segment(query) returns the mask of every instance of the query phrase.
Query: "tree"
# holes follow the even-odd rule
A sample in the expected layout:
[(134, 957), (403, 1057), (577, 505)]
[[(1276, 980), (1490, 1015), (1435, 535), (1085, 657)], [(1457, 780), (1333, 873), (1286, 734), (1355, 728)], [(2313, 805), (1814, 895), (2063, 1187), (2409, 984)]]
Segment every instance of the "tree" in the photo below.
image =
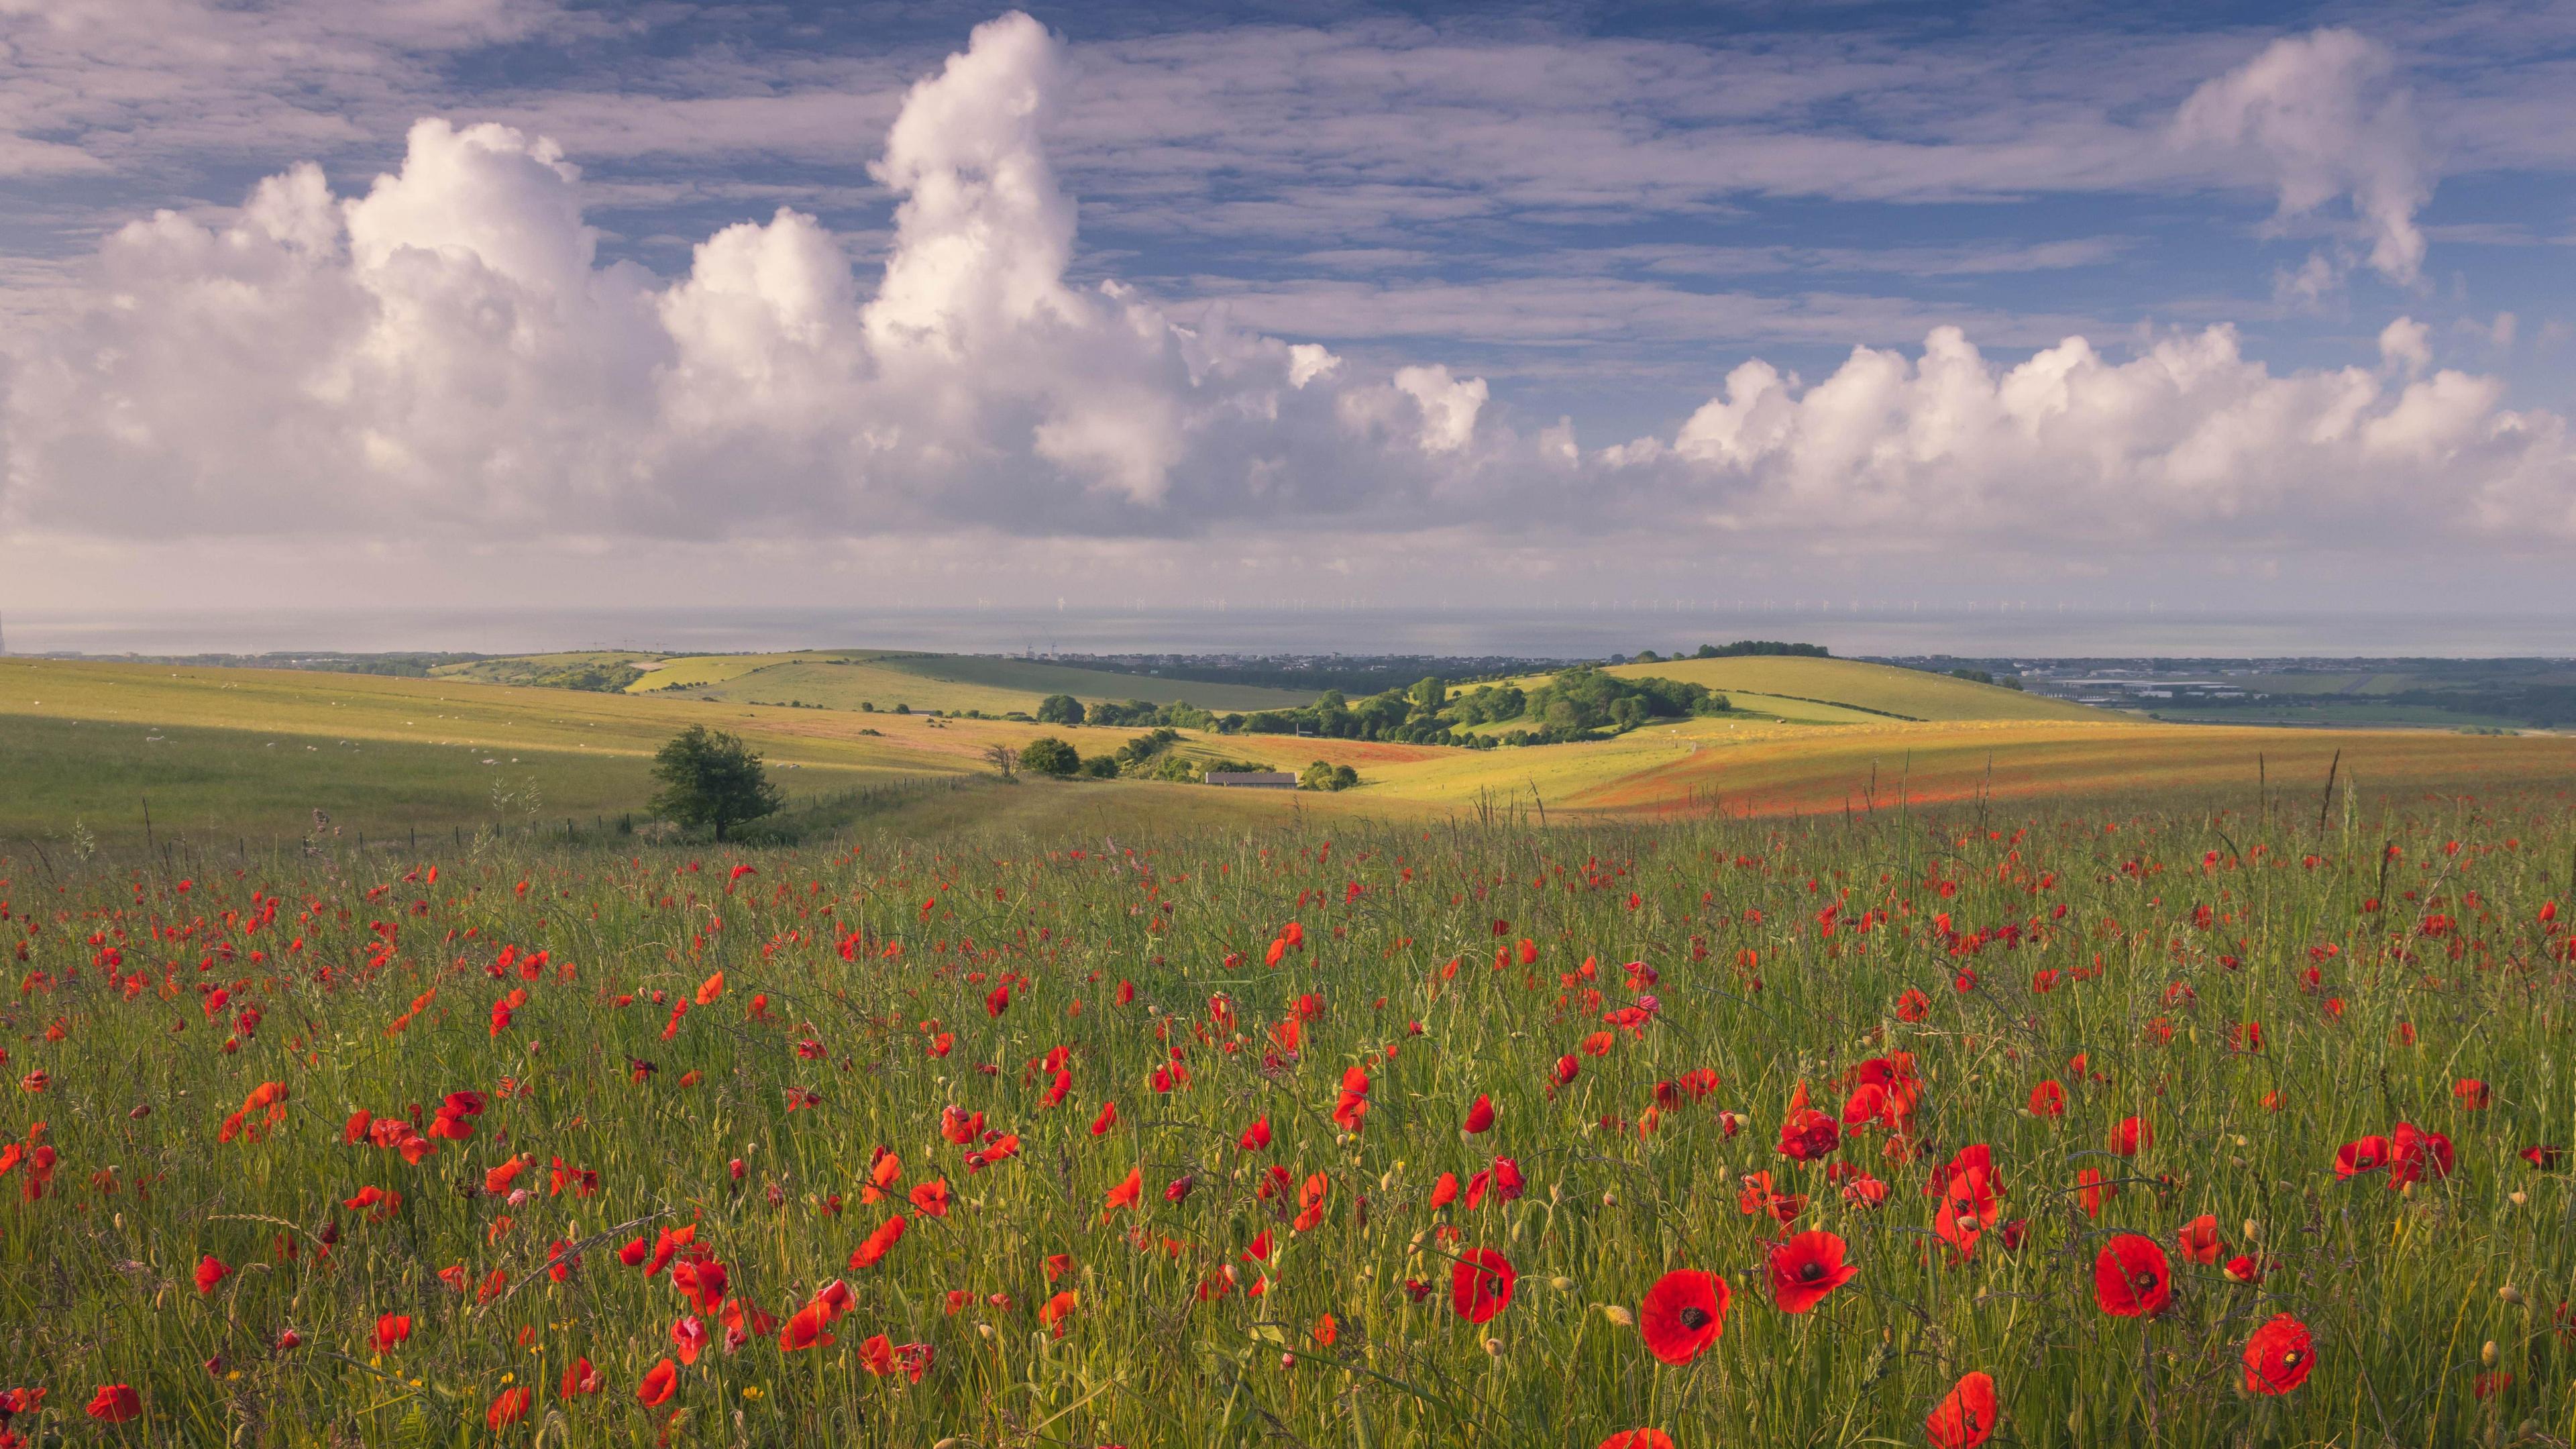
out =
[(1425, 717), (1438, 714), (1449, 702), (1446, 682), (1436, 677), (1425, 677), (1414, 684), (1406, 693), (1414, 711)]
[(1079, 700), (1067, 694), (1054, 694), (1043, 698), (1035, 712), (1036, 722), (1067, 726), (1079, 726), (1084, 722), (1086, 710)]
[(1032, 773), (1060, 777), (1072, 776), (1080, 768), (1080, 759), (1073, 745), (1057, 737), (1043, 736), (1032, 740), (1019, 751), (1019, 765)]
[(775, 813), (784, 804), (783, 795), (767, 778), (761, 757), (734, 735), (693, 725), (657, 751), (652, 773), (662, 786), (649, 805), (656, 815), (688, 827), (710, 826), (718, 843), (724, 841), (730, 828)]
[(982, 757), (995, 768), (1005, 782), (1014, 781), (1014, 768), (1018, 755), (1006, 744), (997, 742), (986, 745)]

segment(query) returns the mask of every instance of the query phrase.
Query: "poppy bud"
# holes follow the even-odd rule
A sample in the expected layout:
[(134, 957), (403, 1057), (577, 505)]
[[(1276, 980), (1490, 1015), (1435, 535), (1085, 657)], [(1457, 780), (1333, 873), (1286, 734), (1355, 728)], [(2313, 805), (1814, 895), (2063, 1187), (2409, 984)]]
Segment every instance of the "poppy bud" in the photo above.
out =
[(1599, 1306), (1606, 1319), (1618, 1327), (1626, 1328), (1634, 1326), (1634, 1315), (1623, 1306), (1604, 1304)]
[(2497, 1344), (2490, 1339), (2483, 1344), (2480, 1353), (2480, 1361), (2483, 1366), (2492, 1367), (2498, 1362), (2500, 1356)]
[(2509, 1284), (2499, 1288), (2497, 1297), (2508, 1304), (2521, 1305), (2526, 1301), (2524, 1295), (2516, 1288)]

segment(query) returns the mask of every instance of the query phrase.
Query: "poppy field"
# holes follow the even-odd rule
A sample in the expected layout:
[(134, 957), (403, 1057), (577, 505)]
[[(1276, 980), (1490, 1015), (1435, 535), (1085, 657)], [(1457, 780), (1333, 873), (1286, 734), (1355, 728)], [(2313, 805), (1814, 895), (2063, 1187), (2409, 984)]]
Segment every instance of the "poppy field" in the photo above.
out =
[(2576, 1436), (2576, 1069), (2570, 1065), (2576, 824), (2563, 797), (2538, 792), (2311, 817), (2151, 805), (1575, 827), (1318, 821), (1119, 840), (868, 841), (790, 851), (465, 849), (80, 867), (0, 859), (0, 950), (18, 985), (0, 1018), (0, 1446), (53, 1444), (1442, 1445), (1711, 1449), (1717, 1445), (2566, 1444)]

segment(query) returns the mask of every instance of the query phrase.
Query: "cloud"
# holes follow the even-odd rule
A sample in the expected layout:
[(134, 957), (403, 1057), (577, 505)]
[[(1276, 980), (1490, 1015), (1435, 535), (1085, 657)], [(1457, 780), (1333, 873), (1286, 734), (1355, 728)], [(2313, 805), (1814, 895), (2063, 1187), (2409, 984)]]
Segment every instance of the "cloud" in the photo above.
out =
[[(689, 273), (667, 286), (632, 264), (601, 265), (573, 166), (553, 142), (505, 126), (426, 119), (411, 127), (402, 166), (344, 201), (309, 163), (262, 182), (228, 225), (209, 226), (168, 211), (119, 229), (102, 248), (87, 305), (36, 337), (9, 397), (7, 516), (23, 523), (135, 532), (573, 529), (669, 536), (815, 530), (862, 533), (982, 526), (1031, 533), (1183, 533), (1215, 519), (1278, 511), (1396, 511), (1431, 488), (1429, 461), (1469, 455), (1486, 386), (1435, 368), (1355, 383), (1324, 349), (1240, 331), (1217, 308), (1185, 328), (1123, 284), (1070, 285), (1075, 216), (1040, 142), (1061, 79), (1059, 46), (1033, 19), (1013, 14), (978, 28), (968, 48), (908, 92), (874, 175), (901, 199), (879, 285), (863, 298), (833, 237), (795, 210), (727, 227), (695, 248)], [(1411, 397), (1409, 417), (1338, 406), (1347, 389)]]
[[(2564, 535), (2576, 527), (2576, 460), (2559, 417), (2502, 410), (2498, 381), (2448, 370), (2394, 383), (2355, 367), (2280, 374), (2243, 355), (2231, 328), (2160, 337), (2131, 361), (2113, 361), (2076, 336), (2008, 368), (1989, 361), (1954, 327), (1933, 330), (1918, 357), (1863, 347), (1811, 388), (1762, 361), (1744, 363), (1666, 445), (1649, 438), (1603, 454), (1610, 471), (1661, 473), (1707, 502), (1712, 523), (1780, 535), (1809, 527), (1842, 542), (1944, 544), (1963, 539), (2059, 540), (2111, 547), (2196, 539), (2221, 548), (2250, 539), (2366, 547), (2401, 529), (2457, 536), (2536, 525)], [(2421, 328), (2401, 319), (2381, 339), (2387, 357), (2419, 373), (2429, 361)]]
[[(1677, 430), (1585, 454), (1568, 419), (1524, 431), (1486, 383), (1434, 358), (1350, 359), (1295, 334), (1319, 317), (1401, 343), (1482, 327), (1550, 342), (1600, 333), (1601, 279), (1248, 292), (1175, 309), (1120, 281), (1075, 282), (1077, 211), (1049, 157), (1068, 85), (1064, 47), (1032, 19), (997, 19), (904, 93), (871, 174), (897, 201), (874, 285), (853, 274), (844, 239), (793, 207), (715, 229), (673, 280), (604, 256), (575, 160), (549, 138), (512, 125), (429, 118), (410, 126), (400, 165), (345, 197), (310, 163), (267, 178), (225, 219), (158, 212), (107, 237), (74, 304), (12, 335), (0, 427), (0, 527), (26, 535), (354, 539), (484, 547), (499, 539), (850, 541), (990, 537), (1148, 542), (1306, 530), (1341, 541), (1476, 534), (1498, 549), (1758, 537), (1785, 551), (2206, 541), (2215, 548), (2443, 534), (2521, 539), (2576, 532), (2576, 475), (2559, 418), (2505, 409), (2498, 380), (2432, 368), (2425, 338), (2393, 327), (2381, 343), (2387, 367), (2273, 372), (2224, 328), (2147, 338), (2123, 361), (2069, 335), (2013, 366), (1986, 360), (1949, 312), (1917, 356), (1863, 345), (1813, 387), (1773, 361), (1747, 361)], [(1639, 284), (1606, 295), (1625, 327), (1697, 348), (1729, 325), (1816, 340), (1879, 336), (1899, 318), (1869, 299), (1716, 297)], [(1978, 318), (1990, 346), (2032, 345), (2004, 319)]]
[(2413, 283), (2419, 274), (2427, 245), (2415, 218), (2434, 190), (2434, 168), (2413, 112), (2411, 91), (2394, 83), (2396, 61), (2384, 46), (2349, 29), (2329, 28), (2275, 40), (2246, 63), (2200, 86), (2177, 112), (2173, 132), (2181, 144), (2238, 151), (2278, 188), (2280, 221), (2303, 216), (2340, 199), (2347, 202), (2369, 239), (2368, 264), (2394, 282)]

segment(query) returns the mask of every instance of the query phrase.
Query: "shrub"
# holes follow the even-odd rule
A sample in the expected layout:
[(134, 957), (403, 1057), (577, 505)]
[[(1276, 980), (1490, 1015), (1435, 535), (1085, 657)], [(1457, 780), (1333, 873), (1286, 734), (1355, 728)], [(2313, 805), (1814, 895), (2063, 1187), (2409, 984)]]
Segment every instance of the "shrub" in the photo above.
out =
[(653, 814), (686, 827), (711, 826), (716, 841), (725, 841), (729, 828), (776, 812), (784, 799), (767, 778), (761, 757), (735, 736), (694, 724), (657, 751), (652, 774), (663, 786), (650, 803)]
[(1073, 775), (1081, 766), (1080, 756), (1071, 744), (1055, 736), (1042, 736), (1031, 741), (1019, 751), (1018, 762), (1021, 768), (1031, 773), (1062, 778)]
[(1067, 694), (1053, 694), (1044, 698), (1035, 709), (1036, 722), (1067, 726), (1079, 726), (1085, 722), (1085, 708), (1079, 700)]

